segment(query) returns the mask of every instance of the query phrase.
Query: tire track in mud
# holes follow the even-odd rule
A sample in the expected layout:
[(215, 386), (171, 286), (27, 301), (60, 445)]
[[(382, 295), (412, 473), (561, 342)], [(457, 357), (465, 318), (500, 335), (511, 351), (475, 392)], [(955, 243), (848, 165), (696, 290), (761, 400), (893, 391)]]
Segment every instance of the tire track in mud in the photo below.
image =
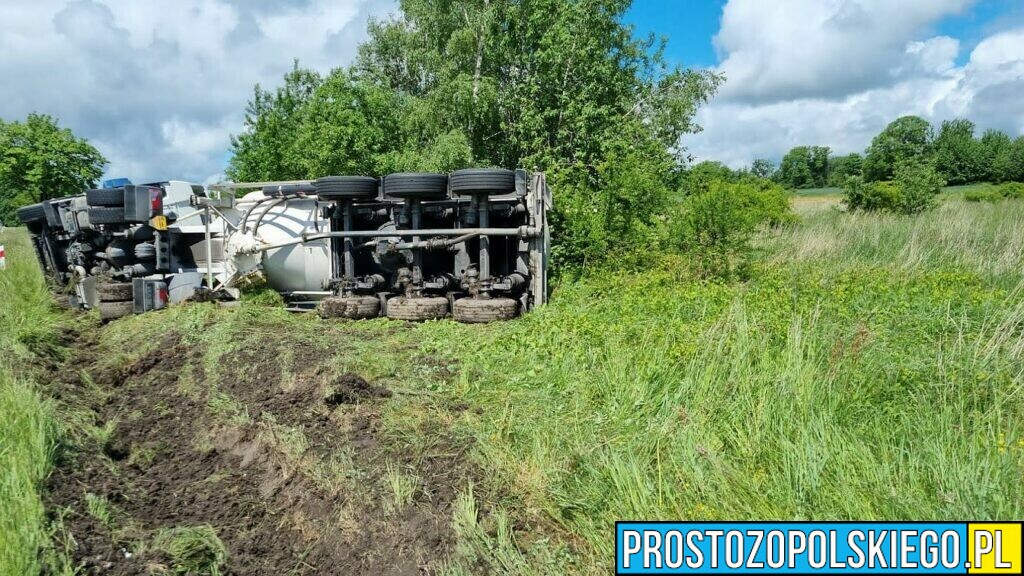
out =
[[(468, 442), (454, 437), (439, 422), (422, 431), (425, 450), (411, 451), (381, 430), (380, 412), (392, 393), (353, 374), (330, 375), (324, 365), (325, 351), (308, 342), (275, 342), (231, 353), (238, 370), (218, 377), (205, 374), (202, 351), (174, 334), (166, 334), (155, 350), (125, 367), (107, 367), (97, 334), (84, 329), (70, 335), (71, 353), (66, 362), (43, 367), (52, 375), (52, 392), (62, 403), (87, 409), (97, 428), (108, 432), (101, 442), (86, 442), (64, 455), (48, 483), (47, 508), (55, 517), (64, 509), (63, 523), (73, 559), (88, 574), (146, 574), (169, 567), (173, 559), (147, 545), (159, 530), (208, 524), (214, 527), (228, 550), (227, 574), (433, 574), (454, 544), (451, 522), (454, 499), (470, 484), (480, 484), (481, 473), (467, 460)], [(90, 514), (87, 493), (110, 503), (112, 520), (105, 523)], [(404, 477), (409, 494), (399, 503), (392, 483)], [(233, 408), (234, 417), (223, 410), (224, 403)]]

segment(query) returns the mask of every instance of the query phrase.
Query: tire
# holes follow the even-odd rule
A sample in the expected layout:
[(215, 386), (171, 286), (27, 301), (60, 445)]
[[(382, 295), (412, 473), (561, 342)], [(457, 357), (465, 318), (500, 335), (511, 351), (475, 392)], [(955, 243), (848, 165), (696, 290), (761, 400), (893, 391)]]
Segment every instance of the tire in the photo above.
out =
[(119, 318), (133, 314), (133, 302), (129, 301), (113, 302), (101, 302), (98, 305), (101, 320), (107, 321)]
[(515, 180), (515, 171), (500, 169), (484, 169), (476, 168), (460, 170), (452, 173), (450, 181), (452, 191), (464, 195), (482, 194), (491, 195), (510, 193), (516, 191)]
[(375, 318), (380, 315), (380, 300), (373, 296), (353, 296), (349, 297), (329, 297), (324, 299), (318, 307), (318, 312), (323, 319), (337, 318), (350, 319), (354, 320)]
[(312, 195), (316, 193), (316, 187), (311, 184), (292, 184), (290, 185), (268, 186), (262, 187), (262, 193), (266, 196), (272, 198), (278, 198), (286, 196), (296, 196), (300, 194), (308, 195)]
[(117, 224), (126, 223), (124, 207), (98, 207), (96, 208), (89, 208), (87, 214), (91, 225)]
[(105, 283), (97, 285), (97, 291), (100, 302), (108, 302), (133, 301), (133, 287), (132, 283)]
[(361, 176), (328, 176), (317, 180), (315, 184), (318, 199), (329, 201), (355, 199), (365, 199), (377, 197), (380, 181), (376, 178)]
[(467, 297), (455, 301), (453, 309), (453, 318), (459, 322), (480, 324), (514, 319), (518, 312), (518, 301), (508, 298), (475, 298)]
[(124, 206), (124, 188), (107, 188), (105, 189), (91, 189), (86, 191), (86, 202), (89, 206), (108, 207), (117, 207)]
[(396, 173), (388, 175), (384, 178), (384, 191), (386, 195), (396, 198), (421, 199), (441, 199), (447, 196), (448, 177), (444, 174), (424, 173)]
[(46, 217), (43, 205), (38, 203), (19, 208), (16, 212), (17, 217), (25, 224), (30, 224), (44, 221)]
[(449, 308), (447, 298), (441, 297), (421, 297), (417, 298), (401, 297), (395, 297), (387, 301), (387, 317), (395, 320), (416, 321), (423, 321), (443, 318), (448, 315)]

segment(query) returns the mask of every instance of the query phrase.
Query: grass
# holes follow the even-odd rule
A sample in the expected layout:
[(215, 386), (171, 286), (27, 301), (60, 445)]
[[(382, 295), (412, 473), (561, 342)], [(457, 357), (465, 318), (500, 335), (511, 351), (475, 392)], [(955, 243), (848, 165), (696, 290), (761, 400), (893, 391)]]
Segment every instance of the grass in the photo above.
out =
[(6, 246), (8, 267), (0, 272), (0, 351), (0, 430), (0, 576), (32, 574), (39, 571), (39, 551), (49, 543), (48, 529), (39, 490), (50, 469), (57, 432), (51, 404), (38, 394), (34, 381), (34, 374), (24, 365), (32, 350), (42, 349), (59, 354), (54, 329), (59, 316), (52, 306), (26, 235), (22, 229), (8, 229), (0, 232), (0, 243)]
[(208, 525), (188, 527), (178, 527), (158, 534), (153, 543), (154, 548), (164, 551), (170, 556), (174, 573), (200, 576), (220, 576), (227, 561), (228, 553), (225, 546), (218, 536), (215, 529)]
[[(474, 439), (472, 456), (485, 472), (487, 486), (458, 496), (451, 524), (458, 540), (444, 573), (472, 573), (482, 565), (495, 574), (603, 573), (612, 557), (613, 521), (620, 519), (851, 519), (982, 520), (1024, 518), (1024, 261), (1024, 202), (966, 203), (949, 193), (936, 211), (914, 218), (804, 208), (800, 224), (758, 238), (759, 259), (745, 283), (694, 281), (683, 268), (667, 263), (640, 274), (593, 277), (559, 286), (550, 305), (514, 322), (479, 327), (434, 321), (404, 331), (388, 320), (361, 322), (336, 331), (313, 316), (296, 316), (250, 303), (234, 310), (189, 305), (122, 321), (102, 335), (111, 347), (166, 321), (203, 347), (211, 377), (238, 347), (265, 337), (307, 339), (343, 350), (328, 364), (334, 373), (354, 372), (401, 392), (382, 409), (382, 434), (416, 445), (417, 423), (436, 416), (418, 400), (465, 404), (474, 408), (445, 416), (444, 428)], [(19, 462), (39, 466), (16, 477), (42, 478), (51, 444), (46, 404), (24, 383), (17, 404), (36, 406), (37, 424), (19, 424), (26, 452)], [(418, 481), (393, 465), (382, 480), (399, 511), (413, 503)], [(46, 330), (23, 322), (20, 337), (3, 335), (22, 348), (47, 345)], [(210, 408), (228, 418), (249, 418), (230, 398), (211, 395)], [(301, 454), (303, 438), (274, 427), (275, 438)], [(23, 546), (38, 546), (41, 532), (33, 532)], [(35, 313), (51, 323), (52, 312), (43, 305)], [(37, 518), (42, 509), (28, 507), (22, 518)], [(29, 301), (46, 303), (38, 285)]]
[(949, 201), (938, 211), (916, 219), (819, 211), (791, 230), (761, 240), (764, 258), (753, 278), (745, 284), (696, 283), (670, 268), (634, 275), (587, 280), (561, 288), (550, 306), (516, 322), (480, 328), (441, 322), (418, 329), (429, 352), (459, 360), (454, 394), (484, 410), (463, 422), (478, 438), (479, 458), (530, 507), (585, 542), (585, 566), (600, 567), (610, 561), (612, 524), (616, 519), (1010, 519), (1024, 516), (1024, 422), (1024, 308), (1021, 278), (1024, 208), (1018, 203), (999, 209)]

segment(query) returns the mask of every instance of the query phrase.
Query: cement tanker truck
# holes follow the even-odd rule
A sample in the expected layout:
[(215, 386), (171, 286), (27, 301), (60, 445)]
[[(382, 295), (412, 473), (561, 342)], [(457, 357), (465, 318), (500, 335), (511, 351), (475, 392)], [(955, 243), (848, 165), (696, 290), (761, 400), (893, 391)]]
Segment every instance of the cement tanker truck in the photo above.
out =
[(20, 209), (17, 214), (30, 231), (36, 255), (61, 304), (77, 309), (97, 309), (104, 320), (157, 309), (186, 300), (237, 300), (240, 285), (259, 275), (284, 297), (290, 310), (319, 312), (325, 318), (366, 319), (380, 316), (415, 321), (449, 317), (468, 323), (510, 319), (546, 302), (551, 195), (543, 173), (475, 168), (446, 174), (400, 173), (382, 177), (331, 176), (309, 181), (231, 183), (203, 186), (177, 181), (92, 189), (75, 196), (49, 200)]

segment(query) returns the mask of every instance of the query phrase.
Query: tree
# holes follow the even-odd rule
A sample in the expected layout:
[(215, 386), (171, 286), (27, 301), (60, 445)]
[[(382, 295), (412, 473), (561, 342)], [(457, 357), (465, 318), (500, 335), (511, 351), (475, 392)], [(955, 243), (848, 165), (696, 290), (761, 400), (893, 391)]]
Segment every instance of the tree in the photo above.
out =
[(681, 188), (682, 192), (686, 196), (704, 193), (716, 182), (735, 182), (738, 175), (726, 165), (716, 161), (703, 161), (692, 166), (686, 171)]
[(1008, 155), (1009, 157), (1005, 174), (1005, 181), (1024, 182), (1024, 136), (1020, 136), (1014, 140)]
[(939, 134), (934, 143), (934, 150), (936, 167), (944, 176), (951, 185), (958, 185), (976, 182), (986, 179), (987, 175), (986, 164), (983, 148), (980, 142), (974, 138), (975, 124), (962, 118), (949, 121), (944, 121), (941, 126)]
[(765, 159), (755, 159), (752, 164), (750, 171), (752, 175), (758, 178), (773, 179), (776, 174), (776, 167), (772, 161)]
[(829, 168), (828, 185), (834, 187), (840, 187), (844, 186), (848, 178), (856, 176), (862, 176), (863, 172), (863, 157), (857, 153), (852, 153), (848, 155), (836, 157), (830, 161)]
[(51, 198), (73, 195), (95, 186), (97, 180), (102, 176), (107, 160), (85, 140), (77, 137), (68, 129), (59, 127), (58, 122), (49, 116), (32, 113), (24, 122), (0, 122), (0, 222), (16, 223), (15, 211), (19, 207)]
[(1016, 172), (1013, 157), (1013, 140), (1004, 132), (990, 129), (984, 133), (979, 144), (979, 155), (983, 164), (982, 178), (991, 182), (1000, 183), (1013, 180)]
[(811, 151), (809, 147), (800, 146), (792, 149), (784, 156), (780, 164), (778, 175), (780, 183), (789, 188), (800, 189), (814, 187), (811, 165)]
[(819, 188), (826, 186), (828, 178), (829, 162), (829, 158), (831, 151), (830, 147), (815, 146), (810, 147), (809, 164), (813, 186)]
[(256, 85), (253, 98), (247, 105), (244, 124), (245, 131), (231, 140), (233, 154), (226, 171), (227, 176), (236, 181), (289, 180), (310, 177), (301, 162), (308, 151), (299, 149), (298, 144), (302, 111), (322, 81), (318, 74), (310, 70), (300, 69), (297, 60), (291, 72), (285, 75), (284, 84), (272, 93)]
[(867, 181), (891, 180), (894, 175), (896, 166), (902, 162), (926, 160), (932, 154), (933, 131), (931, 125), (922, 118), (915, 116), (904, 116), (892, 122), (878, 135), (873, 140), (867, 151), (864, 163), (864, 176)]
[(934, 207), (941, 189), (947, 182), (940, 172), (936, 169), (933, 163), (926, 161), (907, 161), (901, 163), (896, 167), (894, 181), (900, 193), (895, 209), (899, 213), (906, 215), (918, 214)]

